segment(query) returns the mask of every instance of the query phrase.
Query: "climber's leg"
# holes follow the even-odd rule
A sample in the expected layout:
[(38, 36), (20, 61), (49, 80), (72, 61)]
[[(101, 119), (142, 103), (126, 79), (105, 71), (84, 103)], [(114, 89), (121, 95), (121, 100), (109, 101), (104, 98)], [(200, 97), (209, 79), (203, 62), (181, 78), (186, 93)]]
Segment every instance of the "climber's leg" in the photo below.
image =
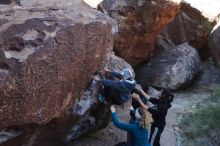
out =
[(114, 146), (129, 146), (126, 142), (122, 142), (116, 145)]
[(164, 129), (164, 126), (159, 126), (158, 129), (157, 133), (154, 140), (153, 146), (160, 146), (160, 138), (162, 133)]
[(104, 95), (105, 99), (107, 102), (111, 102), (111, 104), (121, 105), (121, 104), (118, 100), (118, 95), (117, 91), (110, 87), (104, 87)]
[(155, 129), (155, 125), (154, 122), (151, 126), (150, 135), (149, 139), (149, 143), (151, 143), (152, 137), (154, 133)]

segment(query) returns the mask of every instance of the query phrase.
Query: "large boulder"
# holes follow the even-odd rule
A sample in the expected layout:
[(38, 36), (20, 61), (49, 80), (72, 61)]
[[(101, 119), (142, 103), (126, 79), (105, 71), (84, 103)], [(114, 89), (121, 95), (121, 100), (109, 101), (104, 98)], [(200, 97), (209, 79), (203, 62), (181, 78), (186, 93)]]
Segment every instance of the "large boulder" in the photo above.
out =
[[(11, 137), (18, 135), (23, 131), (23, 133), (17, 142), (21, 143), (5, 145), (43, 145), (35, 142), (43, 143), (45, 138), (55, 137), (56, 141), (64, 138), (70, 127), (79, 120), (72, 110), (72, 106), (78, 102), (82, 90), (88, 84), (91, 74), (108, 60), (113, 47), (113, 35), (116, 29), (114, 20), (91, 8), (80, 0), (20, 0), (15, 0), (20, 2), (18, 6), (13, 3), (8, 3), (11, 5), (0, 5), (0, 130), (0, 134), (3, 134), (3, 139), (6, 139), (4, 133), (10, 137), (10, 132), (14, 133)], [(87, 108), (93, 108), (91, 103)], [(0, 144), (2, 139), (0, 138)]]
[(220, 20), (217, 25), (215, 27), (210, 35), (208, 45), (210, 50), (210, 54), (213, 59), (218, 66), (220, 66)]
[(119, 28), (117, 37), (116, 37), (114, 45), (114, 49), (117, 55), (129, 62), (132, 66), (136, 66), (140, 63), (147, 60), (152, 56), (154, 48), (154, 42), (155, 38), (160, 32), (162, 28), (172, 21), (176, 14), (179, 10), (180, 4), (179, 6), (180, 0), (121, 0), (105, 0), (99, 5), (98, 9), (104, 13), (117, 20)]
[(207, 1), (205, 0), (199, 0), (201, 1), (193, 0), (185, 0), (181, 2), (181, 6), (180, 11), (176, 16), (173, 21), (164, 28), (161, 33), (157, 38), (156, 44), (157, 48), (158, 49), (162, 50), (171, 48), (170, 43), (171, 42), (175, 45), (179, 45), (183, 43), (187, 42), (192, 46), (198, 50), (202, 58), (206, 58), (208, 55), (208, 48), (206, 45), (209, 34), (214, 26), (216, 22), (216, 18), (220, 13), (220, 1), (216, 0)]
[(136, 78), (139, 83), (143, 85), (149, 85), (153, 86), (172, 90), (176, 90), (186, 86), (191, 83), (195, 76), (199, 73), (200, 69), (200, 59), (197, 51), (192, 47), (186, 43), (175, 47), (174, 48), (167, 51), (158, 55), (149, 62), (148, 64), (144, 65), (138, 69), (137, 68), (136, 74)]

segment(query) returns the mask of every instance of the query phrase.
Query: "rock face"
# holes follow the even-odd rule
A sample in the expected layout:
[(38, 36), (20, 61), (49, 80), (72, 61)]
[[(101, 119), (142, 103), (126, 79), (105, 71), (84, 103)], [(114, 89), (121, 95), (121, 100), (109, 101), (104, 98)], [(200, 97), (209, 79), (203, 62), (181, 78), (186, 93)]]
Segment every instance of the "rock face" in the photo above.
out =
[(110, 58), (108, 62), (107, 67), (111, 70), (113, 70), (119, 72), (124, 69), (127, 68), (129, 68), (133, 73), (134, 71), (131, 65), (129, 64), (123, 59), (119, 57), (114, 54), (111, 54)]
[(162, 53), (154, 58), (147, 64), (137, 69), (136, 74), (136, 78), (139, 83), (143, 85), (149, 85), (153, 86), (172, 90), (176, 90), (189, 84), (198, 73), (200, 70), (200, 59), (198, 53), (194, 48), (189, 45), (185, 43), (175, 47), (175, 48), (169, 50), (164, 53)]
[[(97, 93), (98, 91), (98, 86), (94, 80), (91, 84), (90, 89), (83, 92), (82, 92), (80, 100), (73, 106), (73, 111), (74, 115), (79, 115), (77, 116), (81, 119), (76, 123), (78, 124), (74, 124), (66, 138), (68, 141), (73, 140), (79, 136), (86, 132), (93, 132), (98, 129), (106, 127), (109, 122), (110, 118), (110, 113), (109, 106), (108, 102), (105, 106), (97, 104), (97, 101), (95, 97), (94, 99), (93, 92)], [(118, 57), (113, 54), (111, 54), (109, 60), (106, 65), (110, 70), (117, 71), (119, 72), (123, 69), (128, 68), (132, 70), (133, 72), (133, 68), (124, 60)], [(88, 108), (92, 106), (92, 110)], [(85, 118), (85, 114), (87, 114), (87, 118)], [(90, 111), (89, 113), (88, 115), (88, 111)]]
[[(207, 1), (203, 0), (199, 1), (195, 0), (187, 0), (181, 2), (181, 6), (180, 11), (176, 16), (172, 22), (166, 26), (158, 37), (156, 43), (158, 47), (158, 49), (169, 49), (170, 47), (170, 42), (171, 42), (175, 45), (179, 45), (183, 43), (188, 42), (188, 43), (199, 51), (201, 57), (203, 58), (207, 57), (208, 53), (208, 49), (206, 46), (208, 36), (216, 22), (216, 18), (220, 13), (220, 2), (216, 0), (212, 0), (211, 2), (207, 3)], [(161, 41), (163, 41), (163, 43), (161, 46)]]
[(209, 48), (211, 53), (210, 54), (213, 59), (218, 66), (220, 66), (220, 44), (219, 46), (220, 42), (220, 20), (213, 30), (209, 38), (209, 43), (208, 41)]
[(208, 60), (202, 63), (202, 70), (195, 82), (194, 85), (194, 86), (207, 89), (214, 87), (218, 87), (220, 84), (220, 68), (216, 66), (215, 66), (214, 62), (210, 59), (208, 59)]
[[(86, 85), (90, 79), (91, 74), (104, 63), (110, 55), (113, 45), (114, 22), (112, 19), (93, 9), (88, 6), (80, 0), (49, 0), (44, 1), (32, 0), (19, 0), (20, 6), (16, 5), (0, 5), (0, 99), (0, 129), (4, 130), (8, 127), (23, 128), (23, 132), (29, 134), (29, 138), (22, 135), (26, 142), (21, 144), (28, 145), (33, 145), (38, 136), (47, 135), (49, 138), (51, 133), (58, 137), (62, 134), (64, 135), (70, 125), (77, 121), (77, 115), (71, 115), (72, 105), (76, 103), (81, 91)], [(45, 125), (40, 128), (37, 125)], [(64, 121), (70, 121), (68, 124)], [(30, 128), (31, 124), (34, 128)], [(30, 139), (33, 135), (34, 139)], [(28, 142), (28, 139), (33, 140)]]
[(171, 21), (179, 10), (179, 1), (169, 0), (129, 0), (105, 0), (99, 5), (98, 9), (109, 15), (111, 17), (118, 21), (119, 29), (114, 45), (114, 49), (117, 55), (129, 62), (133, 66), (137, 65), (141, 62), (149, 59), (152, 55), (154, 48), (154, 41), (156, 36), (161, 30), (165, 26)]

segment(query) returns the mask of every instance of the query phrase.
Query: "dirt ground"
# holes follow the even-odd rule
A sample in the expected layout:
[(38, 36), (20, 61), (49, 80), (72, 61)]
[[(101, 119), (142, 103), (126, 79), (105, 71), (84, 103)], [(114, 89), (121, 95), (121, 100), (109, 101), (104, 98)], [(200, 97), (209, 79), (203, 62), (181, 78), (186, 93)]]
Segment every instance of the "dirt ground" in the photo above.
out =
[[(75, 141), (73, 142), (69, 145), (67, 146), (112, 146), (116, 144), (127, 140), (127, 134), (126, 132), (119, 129), (114, 126), (112, 122), (110, 122), (108, 126), (106, 128), (96, 132), (92, 134), (81, 137)], [(116, 107), (116, 112), (121, 121), (125, 121), (123, 122), (129, 121), (130, 115), (129, 117), (129, 112), (128, 108)]]

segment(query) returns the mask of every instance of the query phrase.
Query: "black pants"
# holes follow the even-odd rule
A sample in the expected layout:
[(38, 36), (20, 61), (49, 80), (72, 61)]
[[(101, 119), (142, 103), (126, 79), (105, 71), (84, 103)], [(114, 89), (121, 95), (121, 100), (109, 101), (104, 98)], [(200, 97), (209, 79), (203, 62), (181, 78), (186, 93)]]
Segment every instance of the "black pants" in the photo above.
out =
[(158, 129), (158, 130), (155, 137), (153, 144), (153, 146), (160, 146), (160, 138), (165, 126), (165, 124), (158, 124), (158, 125), (154, 123), (153, 123), (151, 127), (150, 135), (149, 139), (149, 143), (151, 143), (151, 140), (154, 133), (156, 126)]
[(118, 91), (117, 91), (110, 87), (104, 87), (104, 91), (103, 95), (104, 95), (106, 101), (111, 102), (111, 104), (114, 104), (119, 105), (124, 104), (120, 101), (119, 97), (120, 98), (118, 94)]
[(116, 145), (114, 146), (131, 146), (129, 145), (125, 142), (122, 142)]

